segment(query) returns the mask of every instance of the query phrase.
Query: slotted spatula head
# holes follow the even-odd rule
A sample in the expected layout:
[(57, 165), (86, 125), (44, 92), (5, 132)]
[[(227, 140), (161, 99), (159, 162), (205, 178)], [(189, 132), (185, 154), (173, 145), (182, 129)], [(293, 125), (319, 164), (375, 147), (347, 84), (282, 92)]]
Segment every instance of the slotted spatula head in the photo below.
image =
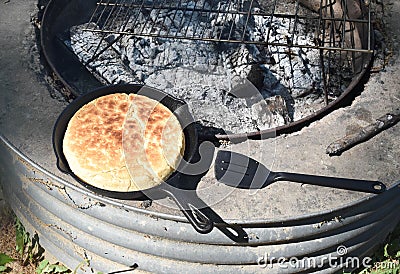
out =
[(230, 151), (220, 150), (217, 154), (214, 168), (216, 179), (221, 182), (229, 186), (246, 189), (259, 189), (263, 187), (267, 184), (267, 179), (270, 175), (271, 171), (257, 161), (244, 155)]

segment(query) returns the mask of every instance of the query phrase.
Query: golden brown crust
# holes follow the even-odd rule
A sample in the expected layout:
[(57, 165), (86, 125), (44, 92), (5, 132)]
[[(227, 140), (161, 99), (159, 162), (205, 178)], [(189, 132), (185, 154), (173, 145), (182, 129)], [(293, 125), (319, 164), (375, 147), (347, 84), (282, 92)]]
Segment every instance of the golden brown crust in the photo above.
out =
[[(114, 191), (135, 191), (154, 186), (158, 184), (172, 172), (174, 164), (179, 161), (183, 146), (183, 132), (177, 119), (166, 107), (156, 101), (144, 96), (120, 93), (100, 97), (83, 106), (70, 120), (63, 141), (64, 154), (72, 171), (85, 182), (99, 188)], [(171, 139), (168, 135), (162, 133), (165, 126), (167, 132), (175, 132)], [(133, 173), (129, 174), (130, 169), (134, 169)]]
[[(178, 163), (183, 153), (184, 141), (184, 136), (179, 122), (169, 109), (155, 101), (142, 96), (136, 96), (133, 101), (125, 122), (125, 129), (123, 138), (125, 158), (127, 166), (132, 178), (135, 178), (133, 183), (140, 189), (146, 189), (158, 184), (167, 178), (174, 170)], [(164, 133), (166, 132), (173, 132), (177, 132), (171, 136)], [(143, 179), (135, 179), (143, 177)]]

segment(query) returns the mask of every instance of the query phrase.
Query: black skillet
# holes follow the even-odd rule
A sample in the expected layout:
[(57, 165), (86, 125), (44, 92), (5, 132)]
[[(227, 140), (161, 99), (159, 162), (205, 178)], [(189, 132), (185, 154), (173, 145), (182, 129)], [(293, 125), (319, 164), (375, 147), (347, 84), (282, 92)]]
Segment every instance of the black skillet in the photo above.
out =
[(173, 199), (183, 213), (196, 231), (203, 234), (211, 232), (213, 228), (213, 222), (206, 215), (201, 212), (200, 208), (204, 208), (208, 206), (199, 198), (194, 190), (186, 190), (182, 188), (183, 177), (187, 180), (191, 178), (180, 172), (185, 169), (181, 164), (176, 172), (171, 174), (166, 181), (154, 187), (141, 191), (120, 192), (107, 190), (95, 187), (87, 183), (82, 180), (72, 172), (64, 155), (62, 146), (65, 133), (68, 123), (72, 117), (81, 107), (99, 97), (114, 93), (139, 93), (160, 102), (172, 111), (177, 117), (183, 128), (185, 139), (185, 148), (182, 162), (187, 163), (191, 163), (197, 152), (198, 148), (198, 138), (192, 116), (184, 102), (160, 91), (140, 85), (132, 84), (128, 85), (119, 85), (102, 87), (79, 97), (70, 104), (66, 108), (57, 119), (53, 133), (53, 145), (57, 159), (57, 166), (61, 171), (70, 175), (81, 184), (92, 191), (101, 195), (113, 198), (122, 199), (142, 199), (146, 197), (157, 198), (161, 198), (168, 196)]

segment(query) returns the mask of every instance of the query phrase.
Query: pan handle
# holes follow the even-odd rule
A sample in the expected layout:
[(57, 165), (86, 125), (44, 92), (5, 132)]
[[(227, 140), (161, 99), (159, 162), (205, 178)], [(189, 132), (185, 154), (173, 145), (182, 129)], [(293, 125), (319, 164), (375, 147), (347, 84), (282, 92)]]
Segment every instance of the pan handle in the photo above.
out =
[(201, 200), (197, 195), (195, 190), (186, 190), (180, 189), (173, 187), (168, 187), (168, 189), (163, 189), (166, 194), (171, 197), (188, 220), (197, 232), (204, 234), (210, 233), (213, 229), (214, 225), (212, 221), (202, 212), (201, 212), (199, 208), (207, 207), (207, 205), (201, 201)]

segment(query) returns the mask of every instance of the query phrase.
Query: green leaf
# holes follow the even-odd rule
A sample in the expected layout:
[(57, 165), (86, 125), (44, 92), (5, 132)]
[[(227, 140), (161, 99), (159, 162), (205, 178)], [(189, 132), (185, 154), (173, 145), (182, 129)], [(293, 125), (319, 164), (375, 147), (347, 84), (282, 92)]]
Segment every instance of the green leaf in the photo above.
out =
[(21, 256), (24, 254), (25, 246), (30, 242), (29, 233), (26, 232), (24, 227), (21, 222), (17, 219), (16, 222), (15, 226), (16, 228), (16, 248), (17, 252), (19, 252)]
[(0, 253), (0, 266), (4, 266), (8, 263), (14, 261), (14, 259), (3, 253)]
[(5, 266), (0, 266), (0, 273), (2, 273), (2, 272), (7, 270), (7, 267)]
[(51, 274), (49, 273), (54, 274), (64, 273), (68, 271), (69, 271), (69, 269), (63, 265), (58, 263), (54, 264), (49, 264), (49, 261), (45, 259), (41, 262), (36, 270), (36, 273), (39, 274), (47, 274), (45, 273)]
[(400, 258), (400, 238), (393, 240), (385, 246), (385, 248), (384, 252), (386, 257), (393, 258)]
[(54, 266), (54, 265), (49, 264), (43, 269), (42, 273), (55, 273), (53, 272), (55, 267)]
[(61, 264), (57, 264), (55, 267), (54, 272), (57, 273), (63, 273), (69, 271), (69, 269), (65, 266)]
[(384, 249), (384, 257), (388, 258), (389, 257), (390, 257), (388, 250), (388, 248), (389, 244), (385, 244)]
[(85, 265), (89, 265), (90, 263), (91, 262), (87, 259), (85, 259), (79, 263), (73, 271), (73, 274), (76, 274), (79, 268), (83, 267)]
[(50, 262), (46, 259), (42, 261), (41, 261), (38, 266), (36, 270), (36, 272), (37, 274), (41, 274), (45, 268), (49, 263)]
[(18, 231), (17, 229), (16, 238), (16, 250), (21, 256), (23, 253), (25, 244), (24, 246), (24, 238), (23, 234), (18, 232)]

